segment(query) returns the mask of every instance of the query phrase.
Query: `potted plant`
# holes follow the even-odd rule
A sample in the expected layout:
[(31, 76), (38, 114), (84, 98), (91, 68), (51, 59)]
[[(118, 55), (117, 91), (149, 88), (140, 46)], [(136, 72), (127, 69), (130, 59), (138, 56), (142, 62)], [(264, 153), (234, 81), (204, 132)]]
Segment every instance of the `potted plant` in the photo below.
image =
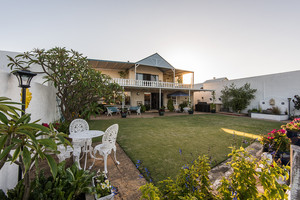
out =
[(216, 113), (216, 104), (212, 103), (211, 105), (210, 103), (210, 109), (211, 113)]
[(121, 116), (122, 118), (126, 118), (127, 114), (127, 108), (122, 108), (121, 111)]
[(288, 154), (291, 142), (291, 140), (286, 136), (287, 131), (283, 129), (279, 129), (279, 130), (274, 129), (267, 135), (263, 136), (261, 140), (262, 145), (264, 146), (264, 151), (269, 152), (270, 152), (276, 157), (274, 158), (279, 158), (283, 161), (282, 159), (288, 159), (290, 158), (286, 156), (290, 155)]
[(194, 113), (193, 108), (190, 108), (188, 111), (189, 114), (193, 114)]
[(114, 194), (112, 190), (112, 187), (109, 181), (105, 175), (105, 174), (100, 172), (100, 170), (98, 170), (97, 175), (93, 177), (93, 181), (92, 182), (93, 186), (95, 189), (95, 199), (98, 200), (113, 200), (114, 198)]
[(163, 105), (159, 110), (159, 115), (162, 116), (164, 115), (165, 111), (165, 107)]
[(211, 113), (215, 113), (216, 111), (216, 104), (214, 103), (216, 99), (215, 95), (215, 91), (212, 91), (212, 103), (210, 105), (210, 109)]

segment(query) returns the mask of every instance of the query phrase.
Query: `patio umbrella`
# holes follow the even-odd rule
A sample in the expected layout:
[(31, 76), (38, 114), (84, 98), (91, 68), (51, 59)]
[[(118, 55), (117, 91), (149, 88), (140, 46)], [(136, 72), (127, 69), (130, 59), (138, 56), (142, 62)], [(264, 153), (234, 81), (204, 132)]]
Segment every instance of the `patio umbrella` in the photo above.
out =
[(175, 92), (171, 94), (167, 95), (170, 97), (184, 96), (190, 96), (188, 94), (180, 91), (176, 91), (178, 92)]
[(176, 91), (178, 92), (175, 92), (171, 94), (167, 95), (170, 97), (176, 97), (176, 106), (177, 104), (177, 97), (180, 96), (190, 96), (188, 94), (180, 91)]

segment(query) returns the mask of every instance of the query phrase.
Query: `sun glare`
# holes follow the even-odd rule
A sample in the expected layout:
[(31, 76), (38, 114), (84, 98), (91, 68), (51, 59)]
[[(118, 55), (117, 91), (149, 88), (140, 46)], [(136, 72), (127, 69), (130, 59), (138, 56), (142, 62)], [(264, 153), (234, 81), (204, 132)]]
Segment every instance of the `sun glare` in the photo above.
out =
[(184, 74), (183, 77), (183, 84), (191, 84), (192, 82), (192, 73), (188, 73), (190, 74)]

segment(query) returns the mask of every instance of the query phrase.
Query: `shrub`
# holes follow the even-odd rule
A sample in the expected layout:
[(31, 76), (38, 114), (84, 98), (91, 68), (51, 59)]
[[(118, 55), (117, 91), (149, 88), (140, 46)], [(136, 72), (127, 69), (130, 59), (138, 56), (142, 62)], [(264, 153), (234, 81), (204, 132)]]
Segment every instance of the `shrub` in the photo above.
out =
[[(206, 156), (199, 157), (190, 165), (183, 166), (175, 180), (169, 179), (159, 182), (157, 186), (154, 186), (151, 182), (141, 187), (142, 195), (141, 199), (208, 199), (206, 200), (222, 199), (287, 199), (287, 195), (285, 191), (290, 188), (285, 184), (281, 185), (276, 181), (281, 177), (285, 175), (288, 180), (288, 173), (289, 167), (285, 166), (281, 167), (274, 162), (270, 166), (264, 158), (259, 162), (241, 147), (238, 149), (232, 148), (232, 152), (228, 155), (232, 157), (229, 163), (234, 171), (227, 179), (223, 178), (221, 185), (218, 189), (218, 194), (213, 194), (208, 175), (209, 168), (208, 160)], [(259, 184), (263, 186), (265, 193), (259, 193), (257, 187)]]
[(287, 135), (286, 136), (287, 131), (283, 129), (280, 129), (278, 130), (275, 129), (266, 135), (261, 139), (261, 143), (266, 147), (274, 151), (283, 151), (281, 152), (289, 151), (291, 142)]
[(292, 100), (294, 104), (295, 109), (300, 110), (300, 96), (299, 95), (295, 95), (293, 100)]
[(172, 99), (168, 99), (167, 106), (167, 107), (169, 111), (173, 112), (174, 110), (173, 100)]
[(179, 105), (181, 112), (183, 112), (183, 108), (188, 106), (188, 103), (186, 101), (180, 104)]
[(251, 100), (255, 98), (254, 93), (258, 90), (254, 89), (251, 89), (249, 83), (247, 83), (241, 87), (239, 88), (237, 88), (233, 83), (228, 87), (229, 86), (225, 86), (223, 90), (221, 90), (222, 95), (221, 95), (223, 107), (226, 108), (231, 108), (233, 111), (238, 112), (239, 112), (244, 109), (250, 104)]
[(272, 114), (279, 115), (281, 114), (281, 111), (279, 107), (277, 106), (275, 107), (273, 107), (272, 110)]
[(142, 104), (140, 105), (141, 107), (141, 111), (143, 114), (146, 110), (146, 106)]

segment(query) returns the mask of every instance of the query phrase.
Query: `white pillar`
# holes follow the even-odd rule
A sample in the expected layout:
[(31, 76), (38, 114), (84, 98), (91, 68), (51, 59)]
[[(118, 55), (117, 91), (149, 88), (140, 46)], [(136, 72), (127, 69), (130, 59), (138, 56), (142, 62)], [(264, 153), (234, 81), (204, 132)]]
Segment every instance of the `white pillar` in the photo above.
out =
[(122, 91), (122, 110), (124, 110), (125, 102), (124, 89), (124, 87), (121, 88), (123, 88)]
[(159, 110), (161, 107), (161, 88), (159, 88)]

